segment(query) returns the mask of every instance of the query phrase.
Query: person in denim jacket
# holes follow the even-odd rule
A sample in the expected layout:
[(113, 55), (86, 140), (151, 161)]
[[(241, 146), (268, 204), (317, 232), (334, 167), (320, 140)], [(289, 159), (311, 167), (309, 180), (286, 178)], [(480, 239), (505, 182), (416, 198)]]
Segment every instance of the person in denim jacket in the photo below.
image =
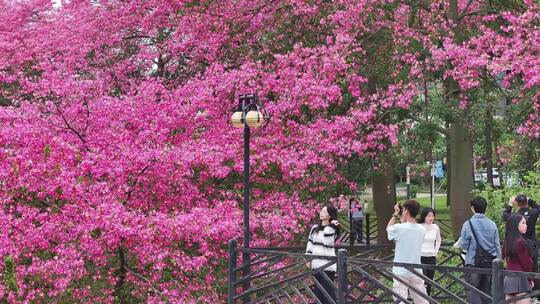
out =
[[(494, 222), (485, 216), (485, 211), (487, 206), (487, 202), (483, 197), (477, 196), (470, 202), (473, 215), (470, 219), (463, 224), (461, 234), (460, 247), (466, 251), (465, 264), (466, 267), (475, 267), (475, 257), (478, 244), (476, 243), (474, 235), (470, 228), (469, 221), (471, 222), (481, 247), (492, 255), (501, 258), (501, 252), (498, 228)], [(491, 295), (491, 276), (488, 274), (467, 273), (465, 277), (466, 281), (486, 294)], [(468, 290), (467, 294), (469, 302), (473, 304), (480, 303), (490, 303), (487, 299), (480, 296), (472, 291)]]

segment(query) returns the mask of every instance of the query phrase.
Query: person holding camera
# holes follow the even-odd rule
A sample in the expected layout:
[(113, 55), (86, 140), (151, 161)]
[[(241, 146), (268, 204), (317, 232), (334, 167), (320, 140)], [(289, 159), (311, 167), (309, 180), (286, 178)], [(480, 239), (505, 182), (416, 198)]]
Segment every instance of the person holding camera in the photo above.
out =
[[(416, 222), (416, 217), (420, 209), (420, 204), (414, 200), (406, 200), (402, 207), (398, 203), (394, 207), (394, 213), (387, 225), (387, 229), (388, 239), (395, 242), (394, 262), (400, 263), (421, 264), (421, 250), (426, 231), (424, 227)], [(393, 283), (393, 291), (402, 299), (406, 300), (410, 294), (415, 303), (429, 303), (426, 297), (426, 289), (423, 279), (405, 268), (396, 266), (391, 270), (395, 276)], [(402, 223), (396, 224), (397, 219), (400, 219)], [(422, 269), (416, 269), (417, 272), (422, 273)], [(394, 301), (398, 301), (398, 297), (394, 297)]]
[[(465, 267), (490, 268), (492, 260), (496, 258), (501, 258), (501, 252), (499, 236), (497, 225), (490, 219), (486, 217), (485, 213), (487, 206), (487, 202), (483, 197), (477, 196), (470, 203), (473, 216), (462, 225), (460, 247), (466, 251)], [(491, 295), (491, 274), (465, 273), (465, 280), (471, 285), (488, 295)], [(472, 304), (482, 303), (483, 304), (488, 304), (490, 301), (472, 290), (467, 289), (468, 302)]]

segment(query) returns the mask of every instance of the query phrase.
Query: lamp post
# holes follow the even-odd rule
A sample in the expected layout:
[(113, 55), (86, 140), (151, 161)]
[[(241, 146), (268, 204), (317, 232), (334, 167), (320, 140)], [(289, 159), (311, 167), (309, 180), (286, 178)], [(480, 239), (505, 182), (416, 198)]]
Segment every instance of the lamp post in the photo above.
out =
[(429, 166), (430, 170), (430, 194), (431, 208), (435, 210), (435, 165), (433, 161), (428, 161), (427, 164)]
[(411, 199), (411, 194), (410, 177), (410, 167), (408, 163), (406, 166), (406, 194), (407, 200)]
[(435, 167), (434, 163), (432, 163), (431, 174), (431, 207), (434, 211), (435, 209)]
[[(250, 186), (249, 182), (250, 170), (249, 166), (250, 158), (250, 149), (249, 145), (251, 134), (251, 128), (257, 128), (264, 127), (269, 121), (269, 116), (264, 108), (258, 102), (258, 97), (254, 94), (247, 94), (239, 96), (237, 109), (231, 118), (231, 123), (234, 127), (243, 128), (243, 156), (244, 160), (243, 177), (243, 222), (244, 248), (250, 248), (249, 215), (249, 204)], [(243, 256), (244, 266), (243, 276), (245, 279), (243, 282), (243, 291), (250, 289), (250, 280), (249, 278), (251, 270), (250, 263), (250, 254), (244, 251)], [(249, 296), (244, 296), (243, 300), (244, 304), (249, 302)]]

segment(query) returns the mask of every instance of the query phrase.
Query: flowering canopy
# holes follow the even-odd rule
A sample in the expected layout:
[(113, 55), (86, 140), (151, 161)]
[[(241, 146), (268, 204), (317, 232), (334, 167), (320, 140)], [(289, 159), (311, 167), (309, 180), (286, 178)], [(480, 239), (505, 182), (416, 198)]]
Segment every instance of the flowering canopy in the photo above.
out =
[[(0, 26), (0, 99), (0, 159), (1, 238), (0, 255), (13, 283), (0, 285), (0, 292), (11, 302), (77, 299), (81, 302), (112, 302), (116, 296), (134, 302), (214, 302), (222, 298), (227, 241), (241, 235), (241, 212), (240, 208), (241, 134), (227, 124), (238, 94), (256, 91), (273, 117), (270, 125), (252, 140), (252, 246), (285, 244), (301, 233), (316, 211), (315, 194), (338, 182), (353, 188), (335, 169), (341, 160), (353, 155), (377, 152), (396, 142), (397, 127), (379, 118), (386, 110), (408, 108), (423, 74), (417, 55), (406, 52), (412, 36), (419, 39), (430, 53), (433, 69), (452, 59), (456, 69), (450, 71), (464, 89), (475, 86), (479, 66), (497, 74), (501, 66), (512, 70), (507, 81), (522, 75), (525, 91), (538, 87), (538, 70), (530, 72), (525, 64), (538, 63), (534, 42), (537, 33), (528, 29), (539, 20), (537, 10), (500, 15), (511, 23), (506, 34), (489, 30), (488, 23), (496, 17), (485, 18), (484, 34), (461, 45), (450, 40), (439, 47), (408, 26), (405, 18), (410, 7), (390, 0), (368, 1), (241, 0), (237, 1), (66, 1), (57, 6), (45, 0), (14, 1), (0, 1), (2, 22)], [(394, 80), (373, 91), (367, 90), (369, 58), (361, 40), (388, 27), (393, 30)], [(536, 105), (525, 131), (536, 131), (539, 109)], [(440, 8), (435, 5), (428, 9), (426, 20), (438, 15)], [(500, 48), (501, 43), (511, 44), (520, 41), (520, 50)], [(497, 55), (485, 58), (491, 51)]]

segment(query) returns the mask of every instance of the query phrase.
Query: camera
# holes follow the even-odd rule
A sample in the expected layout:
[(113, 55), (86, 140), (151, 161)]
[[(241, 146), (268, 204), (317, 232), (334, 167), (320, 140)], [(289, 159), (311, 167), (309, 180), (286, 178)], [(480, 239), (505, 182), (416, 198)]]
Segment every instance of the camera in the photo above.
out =
[(399, 210), (399, 214), (401, 217), (403, 210), (403, 206), (400, 204), (398, 204)]

